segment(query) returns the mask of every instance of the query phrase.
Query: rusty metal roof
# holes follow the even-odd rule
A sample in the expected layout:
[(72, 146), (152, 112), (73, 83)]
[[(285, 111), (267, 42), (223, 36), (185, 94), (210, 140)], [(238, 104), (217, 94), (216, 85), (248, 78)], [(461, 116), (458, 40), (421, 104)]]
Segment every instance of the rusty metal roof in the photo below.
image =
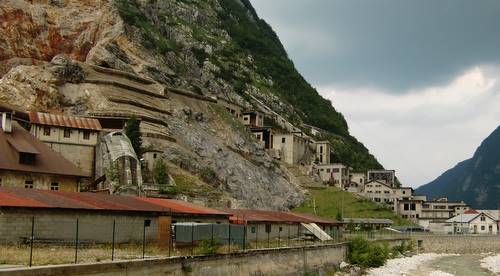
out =
[(191, 214), (200, 214), (221, 215), (225, 215), (230, 216), (230, 213), (210, 208), (183, 201), (171, 199), (150, 198), (146, 198), (142, 197), (144, 198), (139, 198), (140, 200), (167, 208), (174, 209), (172, 210), (177, 210), (180, 212)]
[(56, 126), (81, 129), (94, 130), (101, 130), (102, 128), (98, 120), (94, 118), (79, 117), (73, 116), (59, 115), (46, 113), (36, 112), (30, 112), (29, 115), (30, 123), (34, 124)]
[(283, 223), (308, 223), (331, 224), (343, 224), (335, 220), (328, 219), (322, 218), (316, 216), (305, 214), (298, 214), (289, 212), (271, 211), (263, 210), (241, 209), (225, 209), (233, 215), (229, 218), (233, 223), (242, 224), (249, 222), (252, 223), (260, 222)]
[(18, 188), (4, 187), (0, 187), (0, 207), (44, 208), (72, 210), (122, 211), (129, 212), (151, 212), (181, 214), (198, 215), (215, 215), (229, 217), (229, 213), (224, 212), (189, 203), (171, 199), (163, 199), (143, 198), (135, 196), (125, 196), (94, 193), (82, 193)]
[[(82, 177), (86, 177), (90, 176), (58, 153), (53, 150), (44, 143), (37, 139), (17, 123), (13, 121), (11, 133), (7, 133), (0, 129), (0, 170), (6, 170), (41, 173)], [(30, 164), (20, 163), (19, 153), (26, 153), (35, 154), (35, 164)]]

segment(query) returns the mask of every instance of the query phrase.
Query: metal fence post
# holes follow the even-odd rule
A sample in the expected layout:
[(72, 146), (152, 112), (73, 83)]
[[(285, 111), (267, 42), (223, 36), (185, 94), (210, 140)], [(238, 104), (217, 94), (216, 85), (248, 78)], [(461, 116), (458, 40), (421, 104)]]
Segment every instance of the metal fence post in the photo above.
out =
[(146, 222), (144, 222), (143, 225), (143, 233), (142, 248), (142, 259), (146, 258), (145, 257), (145, 240), (146, 226)]
[(228, 248), (228, 252), (231, 253), (231, 224), (229, 224), (229, 235)]
[(34, 215), (32, 218), (31, 232), (30, 241), (30, 252), (29, 265), (31, 268), (32, 264), (33, 250), (34, 233)]
[(112, 237), (112, 256), (111, 260), (114, 261), (114, 257), (115, 245), (115, 232), (116, 222), (117, 221), (113, 220)]
[(278, 231), (278, 246), (279, 248), (281, 244), (280, 240), (281, 236), (280, 238), (281, 234), (282, 226), (279, 226)]
[(77, 219), (76, 222), (76, 228), (75, 245), (75, 264), (77, 263), (78, 259), (78, 251), (79, 235), (79, 219)]
[(258, 249), (258, 231), (259, 229), (258, 224), (254, 227), (256, 227), (255, 235), (256, 239), (256, 249)]
[(247, 226), (245, 223), (243, 231), (244, 232), (243, 237), (243, 242), (242, 246), (244, 252), (246, 248), (246, 240), (247, 230)]
[(290, 224), (288, 224), (288, 228), (287, 243), (287, 247), (290, 247)]
[(270, 232), (267, 232), (267, 248), (270, 248)]
[(191, 255), (194, 255), (194, 223), (192, 223), (191, 226)]
[(211, 246), (213, 246), (214, 242), (214, 225), (212, 222), (211, 227)]
[(173, 228), (171, 224), (170, 223), (169, 240), (169, 246), (168, 251), (169, 257), (171, 256), (171, 252), (173, 240)]

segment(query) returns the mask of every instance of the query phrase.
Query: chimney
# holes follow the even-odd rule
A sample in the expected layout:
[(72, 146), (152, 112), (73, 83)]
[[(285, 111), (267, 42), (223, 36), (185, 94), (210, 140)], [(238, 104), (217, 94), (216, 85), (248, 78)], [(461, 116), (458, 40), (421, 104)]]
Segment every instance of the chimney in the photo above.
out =
[(6, 133), (11, 133), (12, 131), (12, 115), (9, 113), (3, 112), (1, 118), (1, 126), (2, 130)]

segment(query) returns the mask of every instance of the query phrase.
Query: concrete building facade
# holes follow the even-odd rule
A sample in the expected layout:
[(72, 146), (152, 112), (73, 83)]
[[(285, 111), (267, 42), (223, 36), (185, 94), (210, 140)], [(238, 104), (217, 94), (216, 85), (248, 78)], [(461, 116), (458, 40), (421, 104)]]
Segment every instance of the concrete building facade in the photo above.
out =
[(316, 160), (320, 165), (330, 164), (331, 158), (331, 143), (328, 141), (317, 141), (319, 142), (315, 142), (316, 152)]
[(90, 118), (66, 116), (35, 112), (29, 112), (31, 128), (31, 134), (45, 143), (55, 151), (59, 153), (85, 172), (90, 177), (94, 177), (94, 170), (95, 150), (98, 140), (99, 133), (102, 129), (98, 120)]
[(30, 189), (63, 190), (66, 191), (78, 191), (81, 180), (87, 177), (87, 173), (75, 166), (69, 161), (33, 136), (16, 122), (11, 122), (10, 117), (3, 121), (0, 130), (0, 186), (5, 187), (16, 187)]
[(250, 110), (252, 111), (246, 111), (242, 112), (242, 121), (244, 125), (254, 127), (263, 127), (264, 125), (264, 116), (261, 112), (254, 110)]
[(308, 140), (305, 136), (295, 133), (275, 133), (273, 136), (272, 148), (278, 150), (279, 158), (282, 161), (288, 164), (294, 165), (295, 164), (299, 164), (300, 162), (306, 154), (309, 146)]
[(349, 172), (350, 168), (344, 164), (336, 163), (331, 164), (317, 165), (317, 170), (320, 177), (322, 181), (330, 185), (335, 186), (341, 188), (345, 188), (349, 183)]

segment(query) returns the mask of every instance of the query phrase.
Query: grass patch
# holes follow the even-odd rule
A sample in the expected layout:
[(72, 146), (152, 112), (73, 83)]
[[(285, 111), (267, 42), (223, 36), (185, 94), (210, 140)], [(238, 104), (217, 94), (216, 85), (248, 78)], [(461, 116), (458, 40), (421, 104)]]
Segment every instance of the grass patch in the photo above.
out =
[[(395, 225), (412, 225), (411, 222), (398, 216), (382, 204), (376, 203), (368, 199), (361, 199), (357, 197), (352, 193), (346, 192), (334, 187), (329, 187), (325, 189), (317, 190), (311, 189), (310, 194), (301, 206), (297, 207), (292, 211), (300, 213), (309, 213), (324, 217), (337, 218), (339, 213), (341, 214), (343, 208), (343, 217), (350, 218), (385, 218), (393, 220)], [(317, 212), (313, 212), (315, 208)]]

